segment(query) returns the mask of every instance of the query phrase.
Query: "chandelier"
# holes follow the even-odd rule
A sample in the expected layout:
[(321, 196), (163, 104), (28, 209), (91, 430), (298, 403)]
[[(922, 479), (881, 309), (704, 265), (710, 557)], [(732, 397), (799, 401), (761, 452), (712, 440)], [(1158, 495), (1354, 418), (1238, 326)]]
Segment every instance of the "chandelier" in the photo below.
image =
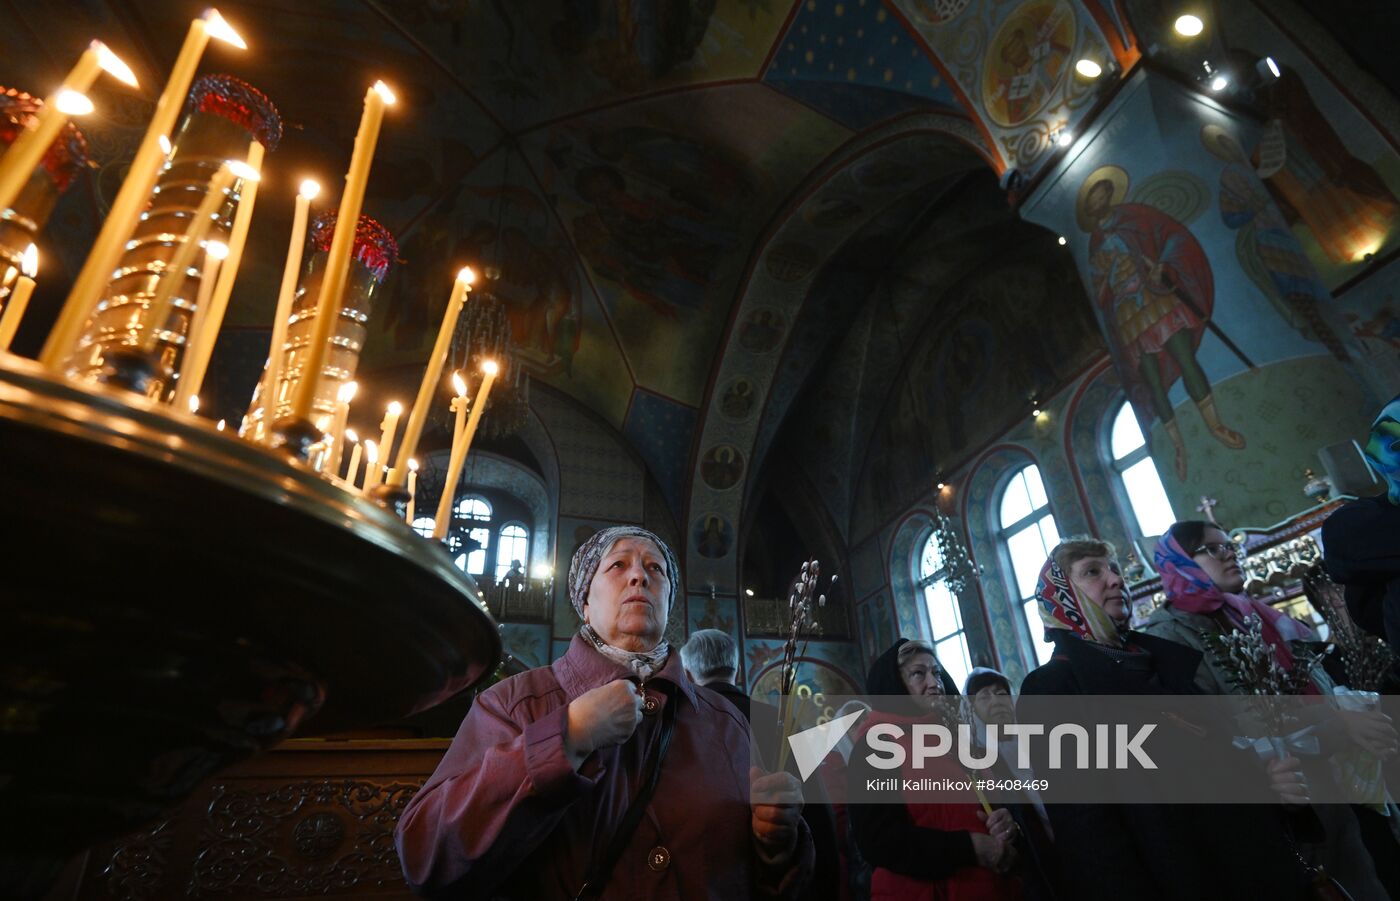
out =
[(946, 516), (939, 505), (934, 504), (933, 530), (946, 574), (946, 582), (950, 591), (955, 595), (960, 595), (977, 581), (981, 569), (971, 559), (967, 549), (951, 522)]
[[(523, 368), (510, 353), (512, 331), (504, 303), (487, 288), (472, 295), (462, 312), (449, 356), (449, 367), (466, 372), (478, 372), (484, 360), (496, 360), (501, 369), (495, 384), (478, 430), (489, 438), (502, 438), (515, 434), (525, 424), (529, 411), (529, 379)], [(499, 277), (499, 270), (488, 266), (484, 274), (489, 281)]]

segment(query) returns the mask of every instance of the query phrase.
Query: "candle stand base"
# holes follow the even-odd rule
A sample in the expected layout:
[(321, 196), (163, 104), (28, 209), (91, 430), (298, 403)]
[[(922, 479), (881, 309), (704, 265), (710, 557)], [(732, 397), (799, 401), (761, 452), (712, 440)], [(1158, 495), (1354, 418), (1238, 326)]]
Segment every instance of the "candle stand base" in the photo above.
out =
[(324, 440), (325, 434), (310, 421), (302, 419), (281, 419), (272, 424), (272, 446), (293, 459), (304, 463), (309, 461), (313, 448)]
[(498, 632), (473, 583), (436, 543), (424, 540), (388, 511), (287, 460), (287, 456), (216, 430), (210, 423), (126, 393), (54, 377), (32, 360), (0, 358), (0, 446), (9, 480), (0, 498), (7, 561), (0, 613), (0, 833), (0, 897), (18, 897), (4, 884), (26, 859), (39, 868), (104, 839), (130, 833), (179, 804), (203, 779), (290, 736), (315, 735), (374, 725), (432, 707), (492, 673), (502, 653)]

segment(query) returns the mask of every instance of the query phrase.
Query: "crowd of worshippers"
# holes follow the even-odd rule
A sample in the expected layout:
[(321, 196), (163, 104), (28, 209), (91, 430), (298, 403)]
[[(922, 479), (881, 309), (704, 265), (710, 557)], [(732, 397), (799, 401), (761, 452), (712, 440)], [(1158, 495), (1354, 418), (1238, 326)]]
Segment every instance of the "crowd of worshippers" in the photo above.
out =
[[(1211, 637), (1258, 628), (1280, 668), (1289, 669), (1313, 629), (1248, 595), (1234, 545), (1216, 523), (1176, 522), (1159, 542), (1154, 559), (1167, 600), (1137, 629), (1130, 629), (1127, 597), (1112, 545), (1089, 537), (1062, 541), (1043, 564), (1036, 595), (1053, 656), (1016, 686), (995, 669), (977, 668), (957, 687), (926, 642), (901, 639), (875, 659), (864, 686), (871, 707), (804, 783), (793, 766), (775, 766), (773, 748), (755, 748), (749, 723), (774, 722), (779, 711), (738, 687), (739, 651), (728, 633), (702, 629), (676, 650), (663, 639), (681, 581), (676, 556), (660, 537), (636, 526), (604, 529), (579, 547), (570, 567), (567, 590), (583, 624), (561, 659), (496, 683), (478, 696), (436, 771), (403, 811), (394, 836), (406, 880), (421, 895), (446, 898), (905, 899), (1272, 899), (1400, 897), (1400, 809), (1393, 804), (1314, 804), (1309, 793), (1337, 755), (1364, 753), (1388, 766), (1397, 762), (1397, 732), (1380, 711), (1328, 709), (1317, 760), (1259, 756), (1240, 748), (1270, 804), (1050, 803), (1030, 788), (1008, 803), (838, 803), (828, 787), (865, 776), (866, 757), (852, 752), (875, 725), (940, 717), (957, 694), (977, 733), (1014, 720), (1018, 703), (1044, 695), (1202, 695), (1243, 691), (1204, 650)], [(1348, 504), (1331, 518), (1323, 539), (1360, 624), (1400, 639), (1400, 403), (1399, 397), (1378, 418), (1365, 453), (1389, 492)], [(1326, 695), (1337, 687), (1326, 666), (1312, 669), (1308, 691)]]

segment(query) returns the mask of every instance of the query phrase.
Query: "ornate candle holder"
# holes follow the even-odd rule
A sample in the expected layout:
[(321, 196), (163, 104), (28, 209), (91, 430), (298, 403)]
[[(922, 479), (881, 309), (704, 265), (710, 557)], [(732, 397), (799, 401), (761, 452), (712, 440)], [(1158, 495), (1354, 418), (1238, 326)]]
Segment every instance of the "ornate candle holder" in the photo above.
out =
[[(398, 247), (391, 233), (368, 215), (359, 217), (347, 284), (315, 393), (312, 417), (317, 432), (324, 432), (331, 422), (341, 386), (354, 379), (375, 297), (398, 254)], [(292, 401), (302, 378), (305, 353), (314, 331), (322, 279), (337, 220), (337, 211), (329, 211), (313, 221), (308, 234), (308, 244), (312, 252), (303, 269), (290, 317), (276, 386), (260, 386), (248, 413), (248, 434), (260, 435), (269, 423), (290, 417)]]
[[(36, 241), (61, 194), (66, 191), (82, 170), (90, 165), (85, 137), (75, 124), (68, 123), (48, 150), (11, 207), (0, 211), (0, 275), (9, 265), (19, 270), (20, 260), (28, 245)], [(42, 100), (16, 89), (0, 88), (0, 151), (9, 146), (29, 125), (43, 105)], [(0, 298), (8, 296), (9, 285), (0, 285)]]
[[(117, 384), (159, 400), (167, 400), (183, 354), (187, 333), (195, 311), (205, 252), (197, 252), (163, 322), (151, 322), (151, 306), (163, 279), (170, 276), (169, 263), (187, 239), (195, 213), (206, 197), (216, 173), (227, 160), (244, 160), (254, 139), (270, 152), (279, 142), (283, 125), (275, 108), (263, 94), (241, 80), (226, 75), (208, 75), (195, 81), (166, 166), (109, 284), (78, 341), (67, 365), (70, 376)], [(243, 180), (235, 180), (218, 210), (205, 240), (227, 242), (243, 187)], [(142, 350), (152, 329), (157, 333), (153, 352)]]
[[(61, 860), (96, 841), (127, 833), (162, 815), (211, 773), (293, 735), (315, 735), (374, 725), (434, 706), (491, 674), (501, 654), (500, 636), (472, 581), (457, 569), (441, 546), (415, 535), (401, 520), (277, 453), (214, 428), (208, 421), (106, 386), (57, 377), (35, 361), (8, 356), (0, 362), (0, 443), (16, 479), (0, 499), (8, 552), (15, 561), (64, 560), (64, 566), (12, 566), (0, 615), (0, 749), (0, 861)], [(0, 865), (0, 896), (16, 897), (4, 887), (10, 872)]]

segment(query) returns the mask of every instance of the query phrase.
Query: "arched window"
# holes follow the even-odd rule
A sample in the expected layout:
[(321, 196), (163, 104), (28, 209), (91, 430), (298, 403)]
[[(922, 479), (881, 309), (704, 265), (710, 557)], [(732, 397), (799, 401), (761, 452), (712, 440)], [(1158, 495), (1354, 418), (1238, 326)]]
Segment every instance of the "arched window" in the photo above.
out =
[(496, 556), (495, 580), (499, 584), (516, 563), (521, 574), (518, 578), (523, 578), (528, 557), (529, 541), (528, 531), (519, 523), (509, 523), (500, 530)]
[(1051, 549), (1060, 541), (1060, 535), (1050, 507), (1038, 466), (1028, 465), (1015, 473), (1003, 489), (1000, 504), (1000, 538), (1012, 573), (1011, 592), (1019, 599), (1023, 617), (1039, 663), (1046, 663), (1054, 647), (1043, 639), (1043, 629), (1035, 595), (1038, 578)]
[[(470, 575), (481, 575), (485, 573), (487, 554), (491, 539), (490, 523), (492, 512), (490, 504), (480, 497), (464, 497), (457, 503), (453, 513), (454, 519), (465, 527), (469, 549), (457, 556), (454, 562)], [(471, 547), (472, 541), (477, 546)]]
[(416, 532), (426, 538), (432, 538), (435, 527), (435, 521), (433, 517), (415, 517), (411, 524), (411, 528)]
[(1117, 474), (1138, 537), (1163, 535), (1176, 519), (1158, 472), (1130, 403), (1125, 401), (1119, 408), (1112, 422), (1108, 445), (1111, 466)]
[(948, 588), (947, 574), (935, 535), (931, 533), (923, 546), (918, 565), (916, 583), (921, 592), (928, 612), (933, 644), (939, 662), (961, 690), (971, 669), (970, 655), (958, 600)]

